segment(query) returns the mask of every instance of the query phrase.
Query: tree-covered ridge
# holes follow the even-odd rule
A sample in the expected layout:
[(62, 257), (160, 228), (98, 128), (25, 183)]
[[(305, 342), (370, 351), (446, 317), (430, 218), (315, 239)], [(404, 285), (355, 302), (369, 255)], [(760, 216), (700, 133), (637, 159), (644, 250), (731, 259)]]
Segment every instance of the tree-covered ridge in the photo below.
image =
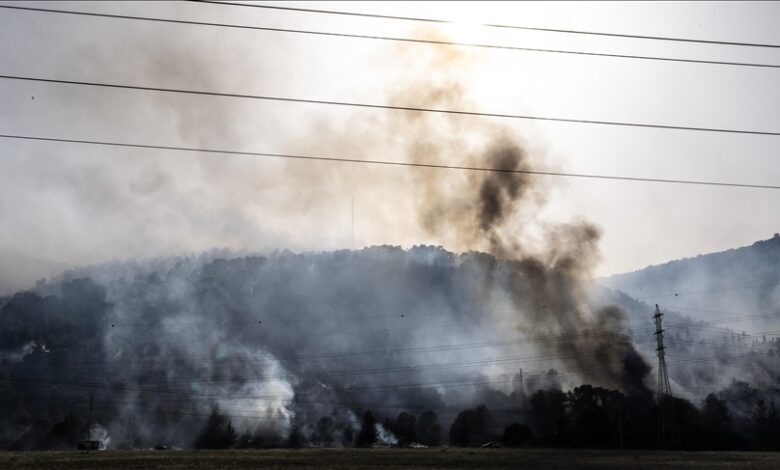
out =
[[(537, 351), (540, 341), (582, 341), (599, 332), (582, 332), (581, 337), (529, 337), (515, 327), (522, 313), (505, 302), (509, 289), (531, 293), (511, 263), (478, 253), (456, 255), (431, 246), (405, 250), (388, 246), (360, 251), (311, 254), (280, 253), (265, 257), (177, 259), (90, 268), (0, 300), (0, 445), (9, 448), (70, 448), (87, 434), (89, 395), (95, 396), (92, 436), (112, 447), (225, 447), (482, 444), (608, 447), (655, 447), (655, 404), (651, 395), (587, 382), (587, 370), (576, 374), (561, 365), (559, 353)], [(742, 360), (723, 358), (715, 362), (688, 361), (674, 365), (672, 375), (681, 397), (675, 403), (689, 428), (681, 427), (682, 444), (688, 448), (769, 448), (776, 439), (777, 372), (770, 367), (780, 345), (776, 340), (731, 335), (730, 344), (754, 355)], [(722, 339), (697, 328), (669, 329), (669, 347), (692, 358), (703, 351), (724, 349)], [(718, 385), (718, 372), (728, 365), (748, 375), (751, 380)], [(644, 357), (652, 361), (652, 349), (643, 349), (641, 338), (652, 340), (652, 332), (629, 332)], [(630, 310), (638, 305), (620, 297), (616, 302)], [(654, 387), (650, 375), (645, 387)]]

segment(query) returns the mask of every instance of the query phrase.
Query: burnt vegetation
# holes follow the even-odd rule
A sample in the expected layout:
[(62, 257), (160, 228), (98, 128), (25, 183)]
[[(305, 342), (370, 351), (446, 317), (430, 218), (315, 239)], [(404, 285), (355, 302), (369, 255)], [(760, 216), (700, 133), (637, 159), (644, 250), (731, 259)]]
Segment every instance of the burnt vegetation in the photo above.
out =
[[(601, 339), (584, 346), (569, 336), (561, 343), (537, 348), (566, 367), (570, 351), (602, 354), (604, 368), (582, 373), (568, 374), (551, 369), (516, 377), (510, 387), (477, 366), (461, 366), (479, 358), (488, 364), (497, 353), (459, 347), (482, 340), (496, 340), (496, 322), (523, 322), (514, 308), (490, 318), (485, 296), (462, 287), (476, 284), (498, 296), (512, 285), (512, 292), (527, 292), (515, 265), (483, 254), (453, 255), (436, 248), (383, 248), (309, 256), (281, 253), (268, 258), (174, 260), (149, 268), (122, 266), (94, 268), (92, 278), (75, 275), (0, 300), (0, 406), (0, 446), (7, 449), (69, 449), (88, 435), (88, 395), (96, 397), (91, 436), (110, 448), (182, 447), (193, 448), (494, 446), (592, 448), (659, 448), (651, 370), (626, 333), (615, 334), (611, 343)], [(697, 399), (673, 398), (679, 438), (668, 446), (684, 449), (779, 449), (778, 389), (736, 380)], [(780, 354), (777, 340), (762, 340), (762, 355), (749, 358), (752, 362)], [(389, 283), (402, 295), (384, 296), (376, 286)], [(522, 328), (500, 330), (515, 339), (524, 337)], [(599, 310), (601, 316), (620, 315), (612, 307)], [(510, 378), (517, 365), (501, 366)], [(430, 346), (453, 344), (442, 352)], [(434, 319), (422, 315), (436, 309)], [(500, 277), (509, 270), (506, 285)]]

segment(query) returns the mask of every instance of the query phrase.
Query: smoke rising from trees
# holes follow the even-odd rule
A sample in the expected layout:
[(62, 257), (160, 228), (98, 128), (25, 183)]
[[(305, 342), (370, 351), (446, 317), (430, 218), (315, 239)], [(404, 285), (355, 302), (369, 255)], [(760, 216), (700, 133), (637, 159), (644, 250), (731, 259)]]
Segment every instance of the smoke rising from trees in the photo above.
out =
[[(228, 259), (214, 255), (107, 264), (72, 271), (31, 291), (0, 299), (0, 350), (4, 368), (1, 402), (18, 410), (2, 424), (2, 443), (25, 448), (64, 446), (84, 430), (84, 389), (99, 389), (97, 422), (109, 432), (113, 445), (148, 446), (163, 443), (185, 446), (367, 445), (409, 438), (415, 425), (405, 416), (385, 425), (381, 418), (417, 411), (416, 439), (435, 446), (446, 436), (469, 445), (500, 434), (502, 409), (515, 408), (511, 379), (524, 360), (539, 366), (528, 383), (562, 381), (568, 388), (586, 382), (603, 389), (578, 389), (570, 400), (620, 395), (650, 403), (648, 366), (627, 333), (627, 315), (616, 305), (596, 305), (590, 297), (590, 281), (599, 256), (599, 228), (588, 222), (548, 223), (541, 212), (554, 189), (547, 180), (521, 173), (420, 171), (388, 176), (387, 169), (278, 165), (268, 174), (243, 174), (247, 164), (228, 160), (162, 163), (140, 156), (124, 162), (132, 171), (89, 159), (84, 171), (67, 159), (57, 163), (75, 207), (88, 200), (88, 210), (76, 217), (78, 226), (97, 214), (120, 213), (137, 220), (105, 225), (138, 243), (159, 237), (212, 243), (224, 235), (236, 247), (269, 229), (278, 248), (286, 248), (286, 239), (269, 227), (280, 224), (301, 227), (306, 210), (327, 210), (322, 198), (342, 197), (352, 188), (378, 187), (398, 198), (376, 203), (376, 231), (401, 231), (456, 251), (420, 245), (407, 250), (392, 246), (298, 254), (279, 252)], [(554, 166), (536, 146), (493, 121), (405, 112), (302, 127), (302, 139), (284, 145), (326, 155), (381, 155), (386, 159), (524, 170)], [(450, 48), (437, 48), (425, 57), (428, 66), (389, 92), (389, 103), (448, 108), (472, 108), (458, 77), (476, 60)], [(236, 102), (208, 100), (200, 108), (181, 98), (162, 94), (155, 103), (170, 111), (180, 139), (209, 147), (227, 136), (237, 143), (253, 141), (228, 123), (236, 122)], [(139, 55), (143, 63), (130, 76), (163, 82), (181, 79), (187, 69), (201, 71), (186, 82), (203, 89), (237, 89), (242, 80), (210, 75), (213, 68), (174, 46), (162, 45)], [(528, 400), (553, 416), (535, 430), (552, 425), (548, 433), (565, 436), (564, 391), (547, 391)], [(275, 210), (252, 212), (259, 201), (280, 203)], [(107, 116), (118, 111), (109, 104), (91, 103)], [(87, 59), (101, 65), (106, 60), (97, 49)], [(176, 227), (161, 235), (156, 228), (169, 222)], [(129, 184), (115, 185), (126, 172), (133, 175)], [(145, 228), (139, 239), (129, 235), (136, 226)], [(612, 427), (612, 415), (598, 421)], [(546, 372), (554, 366), (564, 377)]]

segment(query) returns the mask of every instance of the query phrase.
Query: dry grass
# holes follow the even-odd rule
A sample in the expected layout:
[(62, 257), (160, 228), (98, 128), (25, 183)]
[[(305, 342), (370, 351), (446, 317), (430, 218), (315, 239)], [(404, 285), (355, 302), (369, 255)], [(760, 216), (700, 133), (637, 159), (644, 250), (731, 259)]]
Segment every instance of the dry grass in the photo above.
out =
[(176, 469), (247, 469), (252, 468), (275, 469), (428, 469), (530, 469), (535, 470), (558, 469), (655, 469), (780, 469), (780, 454), (744, 452), (681, 452), (625, 451), (510, 449), (322, 449), (285, 450), (210, 451), (109, 451), (82, 453), (74, 451), (52, 452), (0, 452), (0, 469), (109, 469), (113, 470), (169, 468)]

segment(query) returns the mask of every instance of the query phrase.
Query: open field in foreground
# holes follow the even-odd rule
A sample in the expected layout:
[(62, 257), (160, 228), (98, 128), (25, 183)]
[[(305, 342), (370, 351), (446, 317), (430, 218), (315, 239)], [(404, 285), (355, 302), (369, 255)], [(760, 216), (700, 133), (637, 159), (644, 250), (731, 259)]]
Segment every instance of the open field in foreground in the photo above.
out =
[(624, 451), (508, 449), (305, 449), (300, 450), (170, 451), (107, 451), (87, 453), (71, 452), (0, 452), (0, 469), (87, 469), (108, 468), (113, 470), (166, 468), (181, 469), (189, 468), (206, 469), (293, 469), (313, 468), (324, 469), (471, 469), (622, 469), (626, 468), (647, 469), (780, 469), (780, 454), (743, 452), (680, 452)]

